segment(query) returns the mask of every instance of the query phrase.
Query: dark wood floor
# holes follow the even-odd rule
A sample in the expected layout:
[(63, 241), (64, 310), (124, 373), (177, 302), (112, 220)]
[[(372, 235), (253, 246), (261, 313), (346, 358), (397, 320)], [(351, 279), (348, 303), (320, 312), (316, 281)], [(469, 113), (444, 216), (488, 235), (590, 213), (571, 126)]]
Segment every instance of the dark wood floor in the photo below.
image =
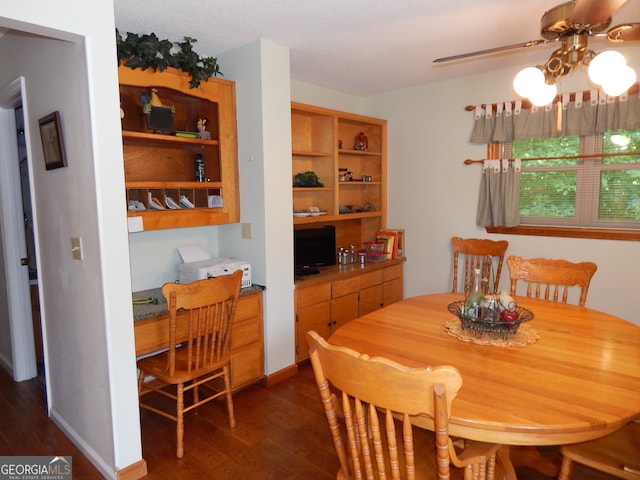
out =
[[(236, 429), (230, 429), (224, 402), (212, 402), (187, 415), (185, 419), (185, 456), (182, 460), (175, 459), (175, 423), (146, 411), (141, 412), (142, 428), (143, 454), (148, 466), (150, 480), (197, 479), (213, 478), (217, 479), (334, 480), (337, 469), (337, 463), (309, 365), (302, 365), (298, 375), (269, 388), (257, 385), (236, 393), (234, 400), (237, 423)], [(73, 480), (102, 479), (99, 473), (46, 415), (44, 392), (41, 382), (36, 380), (14, 383), (4, 370), (0, 369), (0, 455), (73, 455)], [(609, 480), (613, 478), (588, 471), (577, 466), (573, 480)], [(519, 480), (547, 480), (551, 478), (521, 467), (518, 471)], [(545, 449), (544, 454), (557, 461), (557, 449)]]

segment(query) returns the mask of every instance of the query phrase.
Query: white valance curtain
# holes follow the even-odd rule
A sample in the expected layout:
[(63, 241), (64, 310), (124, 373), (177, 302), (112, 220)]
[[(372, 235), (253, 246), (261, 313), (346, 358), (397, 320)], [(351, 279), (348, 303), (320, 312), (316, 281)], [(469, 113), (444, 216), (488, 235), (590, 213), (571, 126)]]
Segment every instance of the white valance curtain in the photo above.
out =
[[(471, 138), (472, 143), (488, 144), (494, 142), (511, 142), (516, 139), (557, 137), (561, 136), (602, 134), (607, 131), (623, 129), (640, 129), (640, 94), (624, 94), (619, 97), (610, 97), (598, 90), (561, 95), (556, 102), (540, 108), (524, 108), (521, 101), (475, 107), (474, 112), (475, 118), (474, 127)], [(520, 163), (517, 159), (511, 163), (507, 160), (485, 160), (482, 175), (477, 213), (477, 225), (482, 226), (497, 226), (514, 227), (519, 225)], [(638, 92), (637, 83), (631, 90)]]

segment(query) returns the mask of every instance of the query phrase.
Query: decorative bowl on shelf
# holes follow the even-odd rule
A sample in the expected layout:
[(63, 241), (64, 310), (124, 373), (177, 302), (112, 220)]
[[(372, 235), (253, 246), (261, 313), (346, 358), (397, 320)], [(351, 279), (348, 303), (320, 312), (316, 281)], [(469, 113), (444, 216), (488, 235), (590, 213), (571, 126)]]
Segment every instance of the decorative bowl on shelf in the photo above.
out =
[(498, 308), (494, 309), (485, 308), (481, 308), (477, 317), (467, 315), (465, 312), (465, 301), (457, 301), (448, 305), (448, 311), (456, 316), (460, 319), (462, 328), (471, 330), (477, 337), (486, 336), (506, 339), (512, 336), (516, 333), (523, 322), (528, 322), (534, 318), (534, 314), (529, 310), (523, 307), (517, 306), (507, 310)]

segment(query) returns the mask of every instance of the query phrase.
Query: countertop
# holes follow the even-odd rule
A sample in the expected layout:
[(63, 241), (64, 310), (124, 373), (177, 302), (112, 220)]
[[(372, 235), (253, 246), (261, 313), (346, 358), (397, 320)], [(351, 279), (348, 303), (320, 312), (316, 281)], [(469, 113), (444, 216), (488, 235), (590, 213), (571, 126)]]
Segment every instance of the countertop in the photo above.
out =
[[(133, 303), (133, 313), (134, 321), (162, 315), (168, 314), (168, 309), (166, 301), (161, 291), (161, 287), (157, 288), (133, 292), (132, 296), (132, 300), (143, 299), (151, 299), (154, 303)], [(241, 296), (263, 291), (266, 287), (258, 285), (254, 285), (240, 289), (240, 294)]]
[(401, 264), (406, 261), (406, 257), (402, 257), (381, 262), (369, 263), (362, 265), (356, 263), (345, 265), (337, 265), (325, 267), (317, 267), (320, 273), (304, 276), (299, 276), (295, 277), (295, 288), (304, 288), (321, 283), (337, 280), (341, 280), (366, 273), (372, 272), (397, 265)]

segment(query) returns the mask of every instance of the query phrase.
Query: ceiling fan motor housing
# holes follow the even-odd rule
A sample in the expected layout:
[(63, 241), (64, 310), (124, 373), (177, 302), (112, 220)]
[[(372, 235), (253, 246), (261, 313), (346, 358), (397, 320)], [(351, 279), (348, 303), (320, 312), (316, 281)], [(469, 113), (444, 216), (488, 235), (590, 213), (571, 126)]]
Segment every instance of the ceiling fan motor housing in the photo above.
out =
[(575, 24), (569, 21), (577, 1), (570, 1), (559, 5), (551, 9), (544, 14), (541, 19), (541, 37), (551, 40), (566, 36), (571, 36), (578, 33), (582, 33), (586, 34), (603, 32), (609, 27), (612, 21), (611, 17), (596, 24), (584, 25)]

